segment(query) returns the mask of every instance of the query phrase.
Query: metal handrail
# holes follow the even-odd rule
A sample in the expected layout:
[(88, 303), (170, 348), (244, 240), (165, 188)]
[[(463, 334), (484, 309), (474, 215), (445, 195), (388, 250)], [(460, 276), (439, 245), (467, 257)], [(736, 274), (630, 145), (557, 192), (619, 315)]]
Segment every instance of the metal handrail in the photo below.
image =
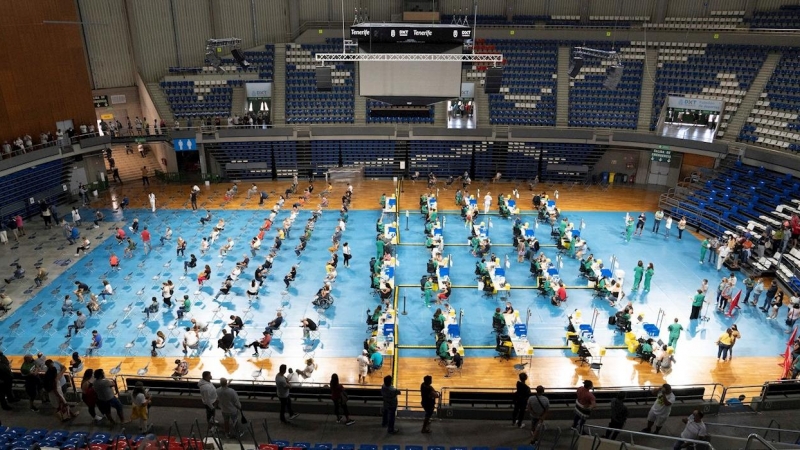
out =
[(777, 450), (777, 448), (757, 434), (753, 433), (748, 436), (747, 441), (745, 445), (744, 450), (748, 450), (753, 440), (755, 440), (759, 442), (767, 448), (773, 450)]
[[(583, 429), (591, 429), (607, 431), (608, 430), (621, 433), (625, 433), (631, 436), (640, 436), (650, 438), (664, 439), (675, 442), (676, 441), (681, 441), (685, 443), (689, 443), (698, 444), (706, 447), (710, 450), (716, 450), (710, 442), (692, 439), (691, 439), (661, 435), (657, 435), (650, 433), (639, 432), (593, 425), (584, 425)], [(573, 430), (573, 438), (578, 432), (577, 430)], [(594, 435), (589, 434), (592, 436), (599, 437)], [(576, 438), (573, 442), (577, 442)]]
[(710, 422), (704, 422), (707, 426), (711, 425), (715, 426), (731, 428), (754, 430), (759, 430), (764, 431), (762, 438), (767, 439), (767, 434), (771, 431), (778, 433), (778, 437), (777, 442), (781, 442), (781, 433), (786, 432), (800, 435), (800, 430), (784, 429), (780, 428), (780, 425), (776, 428), (770, 426), (774, 423), (777, 424), (777, 422), (773, 419), (767, 427), (752, 426), (744, 425), (740, 425), (726, 424)]

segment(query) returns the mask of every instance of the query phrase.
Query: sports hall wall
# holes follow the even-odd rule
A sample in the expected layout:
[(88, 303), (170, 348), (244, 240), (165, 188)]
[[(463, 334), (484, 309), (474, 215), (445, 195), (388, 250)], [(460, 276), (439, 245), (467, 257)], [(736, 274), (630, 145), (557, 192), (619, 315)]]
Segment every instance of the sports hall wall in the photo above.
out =
[[(72, 119), (74, 123), (90, 123), (94, 117), (90, 85), (80, 25), (75, 2), (60, 0), (3, 0), (0, 4), (0, 15), (2, 22), (0, 29), (0, 94), (0, 136), (19, 136), (41, 130), (53, 130), (57, 121)], [(45, 23), (49, 21), (72, 22), (68, 23)]]

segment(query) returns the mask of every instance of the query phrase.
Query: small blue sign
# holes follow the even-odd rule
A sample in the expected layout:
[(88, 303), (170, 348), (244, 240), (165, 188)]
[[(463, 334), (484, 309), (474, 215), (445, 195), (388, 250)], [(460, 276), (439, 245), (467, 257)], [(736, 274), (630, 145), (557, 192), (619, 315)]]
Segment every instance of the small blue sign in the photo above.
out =
[(196, 151), (197, 149), (196, 138), (183, 138), (181, 139), (173, 139), (173, 146), (175, 151)]

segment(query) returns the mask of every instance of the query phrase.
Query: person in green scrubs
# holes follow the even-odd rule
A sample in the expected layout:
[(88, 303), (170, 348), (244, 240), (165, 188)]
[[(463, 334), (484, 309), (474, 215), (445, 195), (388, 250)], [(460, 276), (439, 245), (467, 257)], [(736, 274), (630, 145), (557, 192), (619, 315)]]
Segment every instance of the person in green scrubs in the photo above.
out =
[(377, 256), (375, 257), (379, 260), (382, 261), (384, 256), (384, 248), (385, 244), (380, 235), (378, 235), (376, 241), (376, 252)]
[(634, 291), (638, 290), (641, 283), (644, 271), (643, 261), (639, 260), (636, 267), (634, 269), (634, 277), (632, 290)]
[(707, 253), (708, 249), (710, 245), (708, 238), (706, 238), (701, 243), (700, 256), (700, 260), (699, 261), (702, 265), (705, 260)]
[(626, 242), (630, 242), (631, 239), (634, 231), (634, 220), (631, 218), (629, 218), (626, 223)]
[(668, 326), (669, 336), (668, 346), (673, 348), (674, 351), (676, 348), (677, 342), (683, 329), (682, 325), (679, 323), (679, 319), (675, 318), (673, 323)]
[(647, 268), (644, 273), (644, 292), (649, 292), (651, 288), (651, 281), (654, 274), (654, 268), (653, 263), (649, 263)]
[(429, 308), (431, 307), (431, 301), (433, 293), (432, 286), (433, 288), (432, 278), (428, 277), (424, 285), (424, 292), (425, 306)]

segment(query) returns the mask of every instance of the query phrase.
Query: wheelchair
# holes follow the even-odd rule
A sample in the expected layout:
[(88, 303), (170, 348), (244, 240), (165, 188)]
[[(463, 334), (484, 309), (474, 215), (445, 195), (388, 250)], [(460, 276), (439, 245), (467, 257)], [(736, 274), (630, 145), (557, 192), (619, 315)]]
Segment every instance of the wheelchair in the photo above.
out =
[(313, 305), (323, 309), (327, 309), (334, 304), (334, 300), (333, 296), (329, 294), (323, 297), (316, 297), (312, 302)]

